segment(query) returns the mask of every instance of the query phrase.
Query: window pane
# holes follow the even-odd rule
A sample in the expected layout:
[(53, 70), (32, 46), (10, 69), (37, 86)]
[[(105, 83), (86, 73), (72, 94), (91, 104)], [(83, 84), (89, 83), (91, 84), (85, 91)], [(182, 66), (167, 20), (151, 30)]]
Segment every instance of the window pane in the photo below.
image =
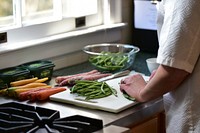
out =
[(0, 7), (0, 16), (3, 17), (13, 15), (12, 1), (13, 0), (0, 0), (0, 4), (1, 2)]
[(94, 14), (97, 14), (97, 9), (98, 11), (97, 6), (98, 8), (97, 2), (99, 1), (95, 0), (62, 0), (63, 12), (63, 16), (66, 17), (77, 17), (86, 16)]
[(53, 9), (53, 4), (52, 0), (25, 0), (23, 4), (24, 4), (23, 17), (25, 17), (33, 15), (37, 13), (39, 13), (47, 11), (52, 11)]
[(60, 1), (58, 0), (22, 0), (22, 20), (23, 24), (28, 25), (30, 25), (38, 23), (43, 23), (54, 20), (58, 19), (58, 15), (55, 14), (56, 10), (60, 13), (60, 17), (62, 15), (57, 8), (58, 6), (56, 5), (60, 4)]
[(13, 22), (13, 1), (11, 0), (0, 0), (0, 27), (14, 23)]

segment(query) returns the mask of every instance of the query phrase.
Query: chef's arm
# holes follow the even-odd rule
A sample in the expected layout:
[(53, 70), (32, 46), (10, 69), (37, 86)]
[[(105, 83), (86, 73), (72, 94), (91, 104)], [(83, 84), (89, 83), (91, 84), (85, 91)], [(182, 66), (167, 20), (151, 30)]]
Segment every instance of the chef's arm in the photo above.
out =
[(189, 73), (183, 70), (178, 69), (162, 65), (160, 65), (157, 70), (155, 74), (152, 78), (146, 85), (139, 93), (137, 100), (141, 102), (145, 102), (152, 99), (159, 97), (166, 93), (175, 89), (184, 81), (189, 74)]

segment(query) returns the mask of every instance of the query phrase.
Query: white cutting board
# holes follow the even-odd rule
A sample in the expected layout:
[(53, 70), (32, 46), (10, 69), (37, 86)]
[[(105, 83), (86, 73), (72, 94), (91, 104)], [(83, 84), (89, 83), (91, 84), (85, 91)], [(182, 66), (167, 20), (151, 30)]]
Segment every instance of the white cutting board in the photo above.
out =
[[(121, 80), (122, 79), (126, 77), (121, 77), (119, 78), (114, 79), (107, 81), (106, 82), (106, 83), (115, 89), (116, 89), (118, 97), (111, 95), (111, 96), (99, 99), (95, 99), (91, 101), (95, 101), (96, 103), (82, 101), (76, 100), (77, 96), (76, 94), (71, 94), (69, 89), (68, 89), (65, 91), (55, 94), (51, 96), (50, 95), (50, 100), (56, 101), (59, 102), (71, 104), (88, 108), (97, 109), (106, 111), (110, 112), (117, 113), (130, 107), (137, 104), (138, 102), (131, 101), (125, 98), (122, 94), (122, 93), (119, 88), (119, 84)], [(146, 78), (147, 79), (149, 77), (144, 76), (144, 78)]]

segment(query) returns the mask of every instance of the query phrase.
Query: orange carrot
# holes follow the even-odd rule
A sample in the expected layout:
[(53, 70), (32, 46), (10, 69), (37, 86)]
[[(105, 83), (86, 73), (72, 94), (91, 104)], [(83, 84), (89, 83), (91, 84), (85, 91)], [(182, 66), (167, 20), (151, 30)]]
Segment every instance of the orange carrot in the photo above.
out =
[[(41, 90), (48, 89), (50, 89), (48, 87), (46, 88), (37, 88), (24, 92), (23, 92), (18, 95), (18, 99), (21, 100), (26, 100), (31, 99), (31, 93), (33, 93)], [(33, 96), (32, 95), (32, 97), (33, 97)], [(33, 100), (32, 99), (32, 101), (33, 101)]]
[[(29, 101), (36, 101), (37, 98), (36, 97), (37, 91), (33, 92), (32, 92), (27, 95), (29, 96), (27, 96)], [(41, 90), (37, 90), (39, 91), (43, 90), (42, 88)]]
[(15, 98), (16, 97), (19, 97), (20, 94), (26, 92), (33, 90), (33, 91), (43, 88), (47, 89), (52, 87), (50, 86), (46, 85), (48, 86), (37, 87), (33, 88), (27, 88), (17, 89), (10, 93), (14, 93)]
[(26, 89), (30, 88), (30, 89), (38, 87), (36, 88), (40, 87), (41, 88), (46, 88), (48, 85), (45, 83), (30, 83), (22, 86), (20, 86), (7, 88), (7, 93), (9, 97), (11, 97), (15, 96), (15, 91), (19, 89), (21, 90), (22, 89)]
[(56, 88), (52, 88), (45, 90), (38, 91), (37, 90), (36, 95), (37, 100), (47, 100), (49, 97), (50, 96), (52, 95), (66, 90), (66, 88), (58, 87), (54, 87)]

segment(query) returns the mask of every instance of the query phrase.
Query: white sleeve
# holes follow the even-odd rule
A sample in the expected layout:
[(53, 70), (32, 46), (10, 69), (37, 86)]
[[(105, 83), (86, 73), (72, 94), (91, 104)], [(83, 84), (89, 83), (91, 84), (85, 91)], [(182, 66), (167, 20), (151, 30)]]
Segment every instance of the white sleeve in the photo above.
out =
[[(157, 62), (161, 64), (185, 70), (185, 71), (192, 72), (200, 53), (200, 0), (167, 0), (163, 0), (161, 4), (163, 5), (164, 11), (162, 15), (160, 13), (160, 15), (163, 19), (162, 23), (159, 30), (159, 46)], [(158, 15), (158, 20), (159, 18), (159, 13)]]

